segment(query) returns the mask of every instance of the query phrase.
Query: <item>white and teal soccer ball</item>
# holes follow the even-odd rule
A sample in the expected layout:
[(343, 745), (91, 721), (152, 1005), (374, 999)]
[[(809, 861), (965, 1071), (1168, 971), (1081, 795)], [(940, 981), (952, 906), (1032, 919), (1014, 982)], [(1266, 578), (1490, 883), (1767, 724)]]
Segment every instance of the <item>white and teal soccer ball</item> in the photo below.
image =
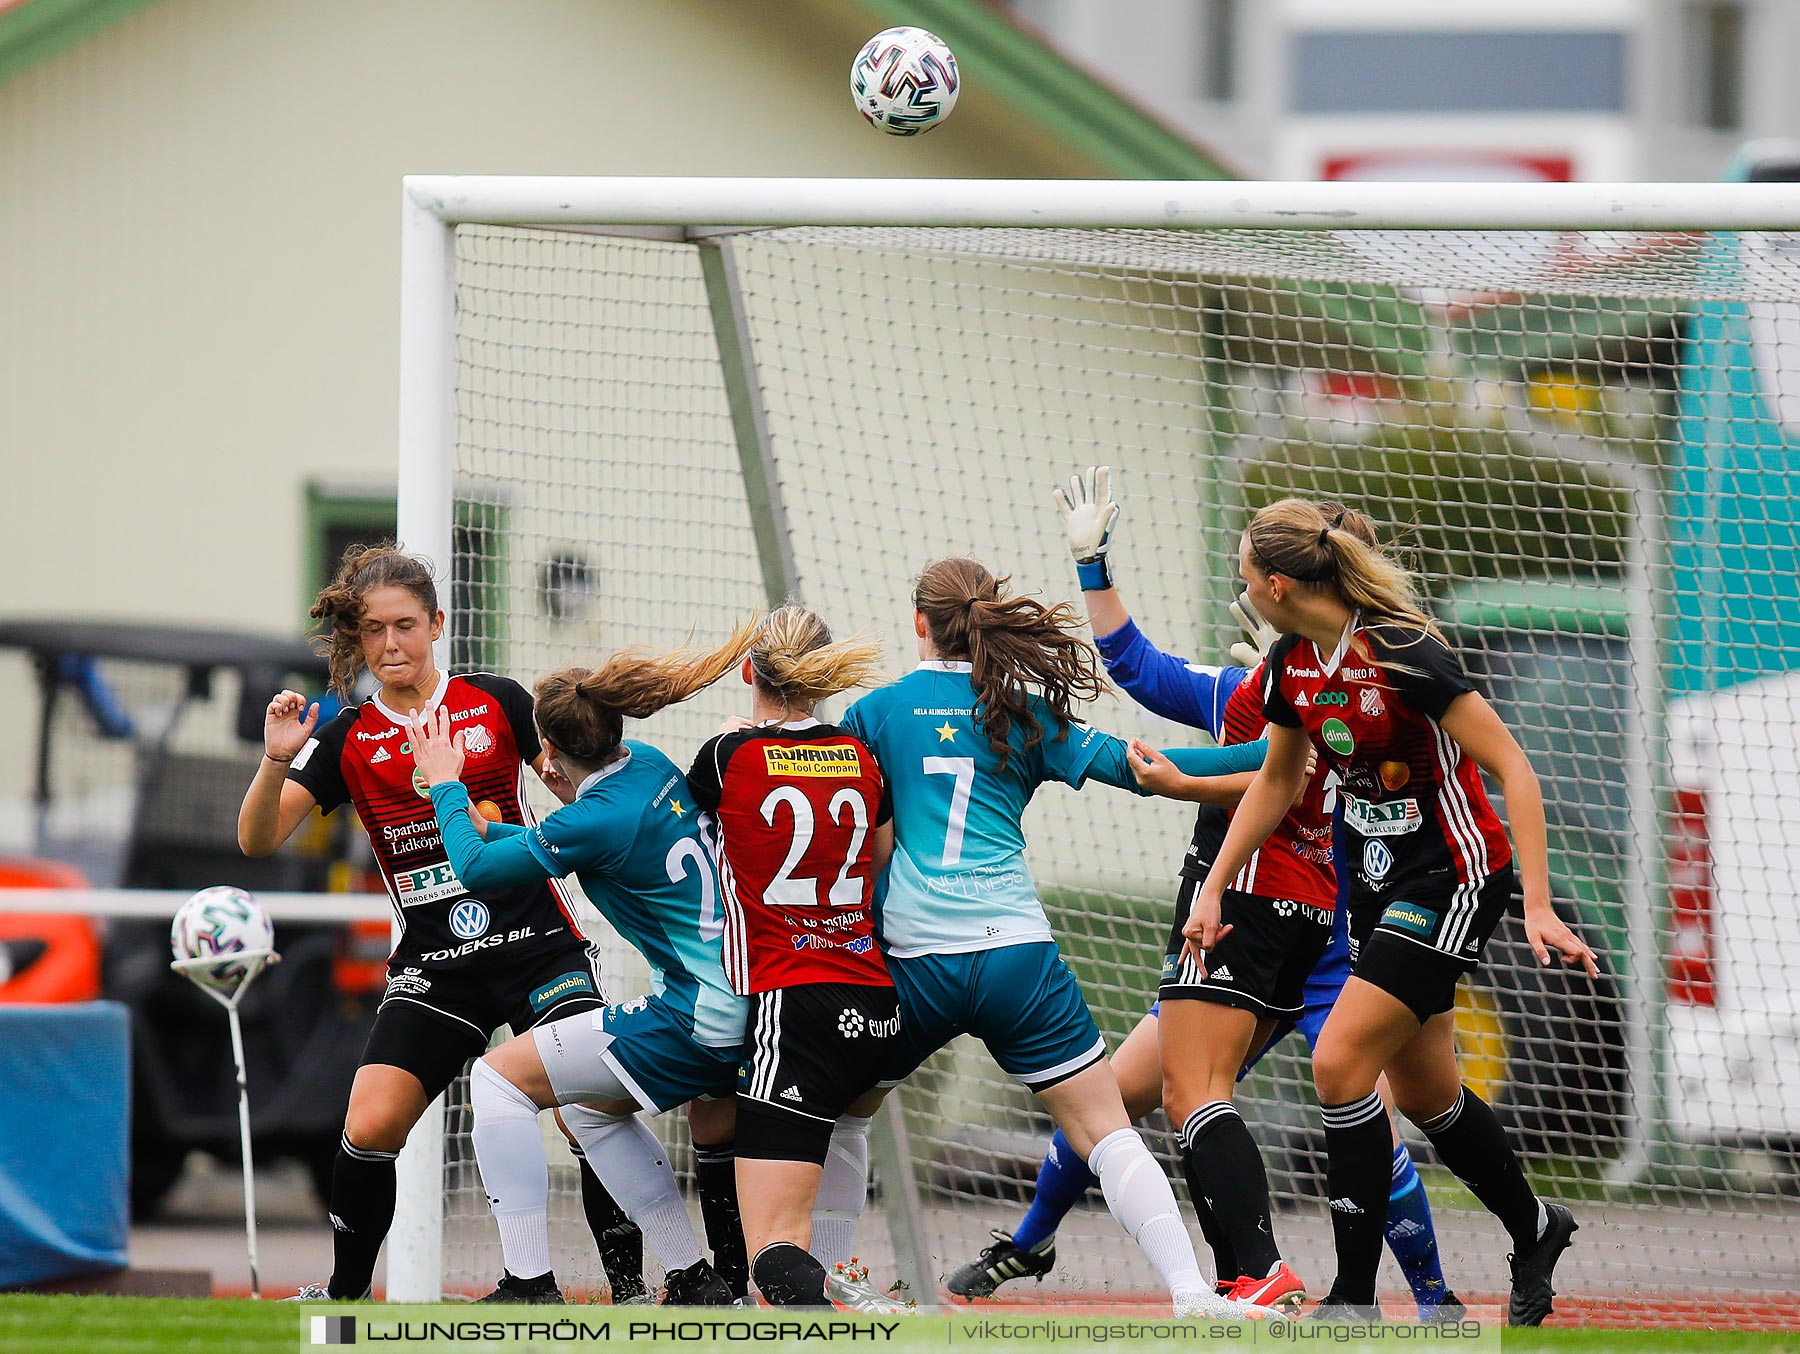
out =
[(177, 970), (196, 983), (219, 992), (231, 993), (273, 956), (273, 927), (264, 907), (250, 892), (231, 886), (214, 886), (196, 893), (179, 908), (171, 927), (171, 947)]
[(948, 46), (933, 34), (921, 28), (905, 26), (886, 29), (867, 41), (851, 65), (850, 84), (856, 107), (865, 119), (888, 134), (907, 136), (922, 133), (941, 123), (955, 107), (960, 84), (956, 61)]

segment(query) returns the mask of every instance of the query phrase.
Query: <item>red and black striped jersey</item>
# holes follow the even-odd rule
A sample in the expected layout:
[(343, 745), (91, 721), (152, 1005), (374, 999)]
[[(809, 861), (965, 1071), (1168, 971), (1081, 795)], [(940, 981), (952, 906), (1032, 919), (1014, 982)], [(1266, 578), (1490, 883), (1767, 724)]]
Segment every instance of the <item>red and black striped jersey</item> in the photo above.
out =
[[(1332, 860), (1332, 828), (1325, 802), (1327, 775), (1322, 771), (1312, 778), (1301, 800), (1288, 813), (1229, 884), (1230, 888), (1263, 897), (1289, 899), (1332, 911), (1336, 906), (1337, 883)], [(1218, 739), (1221, 746), (1253, 742), (1263, 737), (1264, 717), (1260, 666), (1235, 687), (1224, 708)], [(1203, 880), (1222, 845), (1231, 819), (1227, 810), (1203, 806), (1197, 817), (1192, 842), (1182, 868), (1183, 875)]]
[(890, 980), (875, 938), (871, 834), (893, 816), (887, 784), (872, 753), (860, 740), (838, 727), (809, 720), (778, 726), (759, 726), (715, 737), (700, 750), (687, 778), (696, 804), (709, 815), (725, 903), (724, 964), (734, 990), (745, 995), (808, 983), (888, 984)]
[[(445, 855), (428, 789), (415, 767), (404, 712), (391, 710), (377, 697), (343, 711), (316, 732), (290, 765), (289, 779), (308, 791), (326, 814), (347, 802), (353, 805), (368, 836), (403, 932), (393, 957), (424, 966), (461, 967), (487, 956), (517, 958), (571, 934), (582, 937), (561, 881), (502, 890), (477, 899), (466, 890)], [(462, 736), (466, 760), (462, 778), (475, 805), (491, 804), (503, 822), (523, 826), (536, 823), (525, 799), (520, 771), (540, 753), (529, 694), (513, 680), (487, 674), (442, 679), (423, 713), (430, 717), (442, 706)]]
[(1352, 622), (1335, 652), (1326, 657), (1301, 636), (1285, 635), (1267, 656), (1263, 681), (1263, 715), (1270, 723), (1306, 730), (1323, 764), (1337, 771), (1342, 812), (1342, 841), (1353, 909), (1389, 898), (1448, 897), (1458, 889), (1475, 889), (1512, 860), (1511, 845), (1483, 787), (1478, 768), (1438, 723), (1454, 699), (1475, 689), (1453, 653), (1436, 636), (1413, 627)]

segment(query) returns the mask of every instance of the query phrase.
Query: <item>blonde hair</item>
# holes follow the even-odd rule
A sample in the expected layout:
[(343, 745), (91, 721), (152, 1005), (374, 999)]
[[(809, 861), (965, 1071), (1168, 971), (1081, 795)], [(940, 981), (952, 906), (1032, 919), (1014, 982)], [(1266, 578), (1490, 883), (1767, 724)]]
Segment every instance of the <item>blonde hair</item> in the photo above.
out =
[(826, 622), (810, 609), (793, 603), (780, 607), (767, 616), (748, 655), (756, 683), (761, 689), (790, 707), (810, 709), (820, 701), (851, 688), (874, 684), (885, 676), (881, 669), (882, 645), (866, 632), (835, 643)]
[(622, 740), (624, 718), (645, 719), (671, 704), (686, 700), (740, 664), (756, 640), (762, 618), (755, 616), (740, 622), (724, 645), (709, 651), (688, 646), (663, 654), (651, 654), (639, 647), (618, 651), (597, 668), (571, 666), (541, 677), (534, 689), (536, 722), (541, 734), (573, 759), (596, 767), (609, 759)]
[(914, 590), (914, 607), (924, 616), (931, 640), (941, 659), (969, 660), (981, 727), (1004, 769), (1010, 754), (1009, 733), (1016, 722), (1024, 732), (1026, 749), (1039, 744), (1045, 733), (1028, 702), (1034, 687), (1051, 709), (1059, 740), (1073, 721), (1073, 701), (1095, 699), (1107, 689), (1095, 651), (1076, 633), (1084, 623), (1066, 603), (1047, 607), (1031, 598), (1009, 594), (1010, 577), (997, 577), (973, 558), (953, 558), (938, 561), (922, 571)]
[(1433, 634), (1437, 632), (1419, 597), (1413, 573), (1378, 541), (1368, 517), (1335, 503), (1317, 503), (1290, 497), (1264, 507), (1255, 515), (1245, 533), (1253, 557), (1266, 573), (1279, 573), (1303, 586), (1327, 589), (1361, 613), (1365, 623), (1391, 623)]

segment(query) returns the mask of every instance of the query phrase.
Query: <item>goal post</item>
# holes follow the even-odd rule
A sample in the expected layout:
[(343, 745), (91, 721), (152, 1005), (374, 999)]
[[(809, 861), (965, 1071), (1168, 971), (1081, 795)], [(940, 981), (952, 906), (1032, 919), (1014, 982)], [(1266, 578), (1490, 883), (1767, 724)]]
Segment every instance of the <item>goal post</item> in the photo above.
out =
[[(1506, 931), (1464, 1000), (1465, 1067), (1511, 1120), (1549, 1191), (1596, 1207), (1567, 1287), (1678, 1320), (1710, 1245), (1760, 1246), (1738, 1309), (1768, 1324), (1800, 1282), (1800, 1214), (1789, 1201), (1800, 1145), (1800, 1031), (1789, 997), (1800, 981), (1800, 930), (1779, 916), (1786, 835), (1800, 843), (1800, 783), (1769, 763), (1769, 747), (1800, 751), (1800, 690), (1782, 705), (1800, 649), (1785, 627), (1800, 566), (1800, 192), (1797, 184), (1188, 183), (410, 176), (403, 192), (399, 530), (404, 544), (459, 580), (446, 629), (520, 681), (623, 645), (719, 634), (747, 608), (797, 597), (841, 629), (885, 634), (890, 672), (910, 667), (906, 581), (933, 557), (972, 552), (1047, 599), (1077, 596), (1048, 488), (1087, 463), (1112, 463), (1124, 503), (1119, 586), (1148, 634), (1196, 662), (1223, 662), (1238, 531), (1256, 506), (1287, 493), (1345, 497), (1409, 545), (1437, 616), (1521, 739), (1545, 782), (1557, 892), (1607, 958), (1599, 989), (1538, 972)], [(1016, 1213), (1047, 1127), (1029, 1100), (962, 1040), (928, 1064), (882, 1124), (869, 1229), (877, 1259), (924, 1294)], [(1032, 807), (1030, 860), (1065, 949), (1114, 1044), (1150, 1003), (1188, 817), (1178, 806), (1046, 789)], [(436, 1106), (401, 1158), (401, 1204), (389, 1250), (389, 1298), (423, 1301), (498, 1277), (497, 1254), (467, 1193), (466, 1110)], [(1271, 1161), (1283, 1238), (1315, 1282), (1329, 1276), (1329, 1227), (1317, 1205), (1318, 1133), (1303, 1052), (1283, 1047), (1245, 1084), (1246, 1115)], [(1079, 1301), (1131, 1300), (1154, 1285), (1102, 1210), (1084, 1209), (1049, 1290)], [(1456, 1288), (1503, 1293), (1502, 1240), (1447, 1176), (1427, 1170)], [(718, 689), (635, 730), (683, 761), (739, 699)], [(1194, 736), (1112, 699), (1093, 714), (1104, 727), (1170, 742)], [(634, 996), (630, 955), (612, 954), (608, 991)], [(1757, 1064), (1749, 1082), (1708, 1070), (1740, 1049)], [(1741, 819), (1760, 794), (1761, 830)]]

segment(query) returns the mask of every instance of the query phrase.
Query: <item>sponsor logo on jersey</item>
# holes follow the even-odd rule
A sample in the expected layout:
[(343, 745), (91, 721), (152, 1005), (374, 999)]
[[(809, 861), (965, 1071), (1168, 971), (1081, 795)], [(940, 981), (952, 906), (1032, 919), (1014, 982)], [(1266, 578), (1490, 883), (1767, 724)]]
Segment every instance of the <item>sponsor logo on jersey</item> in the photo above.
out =
[(397, 736), (400, 732), (399, 726), (391, 726), (387, 729), (378, 733), (361, 730), (356, 731), (355, 736), (358, 741), (381, 741)]
[(589, 974), (578, 971), (574, 971), (562, 975), (533, 991), (528, 998), (534, 1011), (542, 1011), (562, 998), (578, 993), (593, 994), (594, 990)]
[(1322, 675), (1316, 668), (1304, 668), (1291, 665), (1287, 665), (1284, 669), (1285, 675), (1302, 678), (1317, 678)]
[(418, 906), (456, 897), (466, 892), (453, 867), (446, 861), (414, 870), (397, 871), (393, 877), (402, 908)]
[(1414, 904), (1397, 901), (1389, 905), (1382, 915), (1380, 924), (1423, 937), (1431, 936), (1440, 916), (1436, 911)]
[(496, 932), (441, 950), (428, 952), (419, 957), (425, 962), (434, 963), (452, 961), (483, 950), (531, 938), (537, 934), (534, 928), (527, 926), (506, 933)]
[(492, 733), (485, 724), (473, 724), (463, 731), (463, 749), (466, 754), (473, 756), (483, 755), (492, 750), (494, 746), (494, 739)]
[(1293, 704), (1295, 708), (1307, 708), (1310, 703), (1305, 692), (1303, 691), (1296, 695)]
[(866, 1025), (865, 1019), (860, 1012), (852, 1008), (845, 1008), (840, 1014), (837, 1020), (837, 1027), (841, 1035), (847, 1039), (854, 1039), (861, 1035)]
[(386, 986), (386, 995), (421, 995), (429, 992), (432, 985), (431, 979), (425, 975), (420, 968), (409, 966), (403, 968), (400, 972), (389, 976)]
[(1175, 976), (1179, 963), (1179, 956), (1171, 954), (1164, 957), (1162, 964), (1160, 977), (1165, 980)]
[(1298, 905), (1294, 900), (1284, 899), (1275, 899), (1272, 903), (1273, 910), (1278, 917), (1285, 919), (1291, 917), (1297, 909)]
[(1378, 769), (1378, 774), (1383, 787), (1390, 792), (1399, 790), (1409, 782), (1411, 775), (1410, 769), (1406, 763), (1392, 760), (1380, 762)]
[(392, 760), (392, 755), (386, 747), (379, 747), (369, 759), (371, 765), (383, 763)]
[(1359, 695), (1359, 710), (1365, 717), (1380, 718), (1386, 713), (1379, 689), (1372, 687), (1363, 687)]
[(1383, 837), (1403, 835), (1417, 829), (1423, 822), (1418, 800), (1410, 798), (1375, 803), (1347, 794), (1342, 797), (1345, 824), (1363, 837)]
[(850, 743), (829, 744), (767, 745), (763, 748), (766, 772), (771, 776), (790, 777), (856, 777), (863, 771), (859, 747)]
[(1334, 717), (1326, 720), (1321, 727), (1320, 734), (1321, 740), (1330, 751), (1339, 756), (1347, 757), (1354, 751), (1355, 742), (1349, 727), (1342, 721)]
[(411, 783), (416, 793), (425, 800), (430, 800), (430, 786), (423, 772), (415, 766), (411, 776)]
[(824, 950), (840, 949), (853, 954), (865, 954), (873, 949), (872, 937), (857, 937), (846, 940), (837, 940), (829, 936), (813, 934), (791, 934), (790, 938), (795, 951)]
[(1375, 668), (1344, 667), (1339, 670), (1341, 675), (1345, 680), (1358, 681), (1365, 681), (1375, 679), (1379, 674)]
[(293, 771), (300, 771), (306, 766), (319, 744), (317, 737), (309, 739), (295, 756), (291, 765)]
[(485, 905), (474, 899), (466, 899), (451, 908), (449, 919), (451, 930), (460, 940), (471, 940), (487, 933), (490, 921), (489, 910)]
[(476, 718), (487, 713), (490, 708), (489, 704), (485, 703), (463, 710), (452, 712), (449, 717), (450, 721), (454, 723)]
[(1392, 853), (1381, 841), (1372, 839), (1365, 842), (1362, 865), (1364, 873), (1372, 883), (1378, 883), (1385, 879), (1392, 869), (1395, 862)]
[(1314, 705), (1322, 707), (1344, 707), (1348, 705), (1348, 694), (1342, 691), (1320, 691), (1314, 698)]

